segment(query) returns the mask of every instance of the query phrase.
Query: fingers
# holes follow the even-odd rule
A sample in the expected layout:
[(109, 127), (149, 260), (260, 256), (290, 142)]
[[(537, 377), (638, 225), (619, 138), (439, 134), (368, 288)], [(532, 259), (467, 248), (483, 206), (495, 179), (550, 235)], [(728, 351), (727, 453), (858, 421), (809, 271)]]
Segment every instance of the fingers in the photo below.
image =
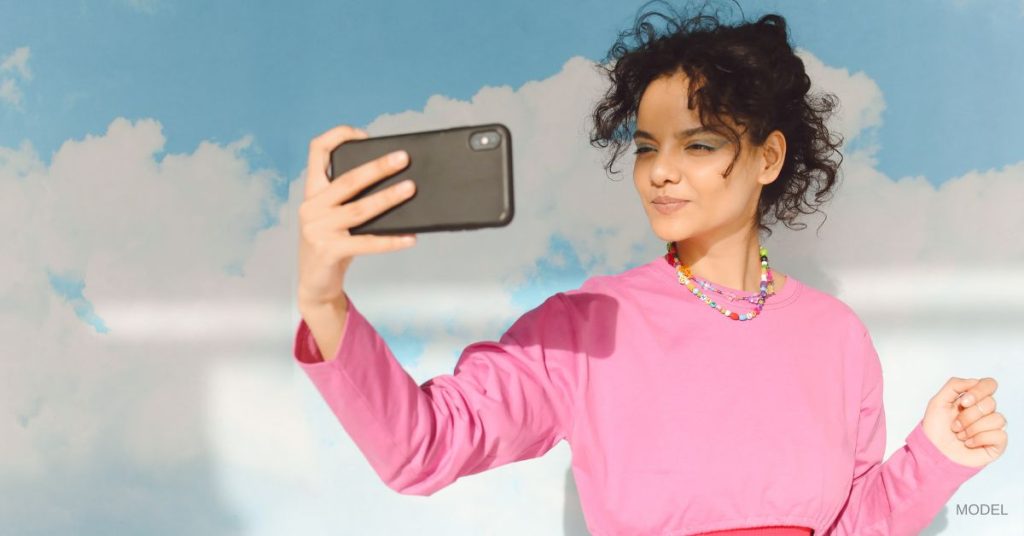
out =
[[(416, 194), (416, 183), (411, 180), (403, 180), (396, 184), (392, 184), (387, 188), (359, 200), (326, 209), (317, 209), (325, 212), (318, 213), (315, 217), (310, 216), (310, 221), (306, 223), (307, 227), (306, 233), (311, 236), (324, 233), (333, 234), (339, 231), (347, 231), (408, 200)], [(306, 209), (299, 206), (300, 211)]]
[(337, 216), (346, 228), (352, 228), (411, 198), (415, 192), (415, 185), (410, 179), (391, 186), (388, 188), (354, 202), (343, 204), (344, 211)]
[(359, 235), (345, 236), (345, 240), (332, 240), (329, 247), (332, 258), (352, 257), (365, 254), (380, 254), (408, 248), (416, 244), (417, 238), (415, 234), (395, 235)]
[(993, 413), (996, 409), (996, 402), (994, 397), (988, 396), (977, 403), (958, 411), (957, 417), (951, 425), (952, 431), (957, 432), (962, 431), (985, 416)]
[(405, 202), (415, 194), (415, 184), (410, 180), (396, 184), (355, 201), (325, 209), (325, 213), (313, 223), (315, 229), (335, 230), (350, 229), (371, 219), (391, 208)]
[(969, 447), (975, 448), (980, 447), (991, 447), (1000, 453), (1004, 451), (1008, 441), (1007, 433), (1001, 429), (989, 430), (980, 432), (966, 440), (964, 444)]
[(976, 384), (968, 389), (960, 398), (959, 402), (962, 407), (968, 407), (975, 402), (991, 395), (997, 390), (997, 383), (993, 378), (987, 377), (979, 379)]
[(316, 206), (326, 207), (338, 205), (344, 203), (371, 185), (386, 177), (396, 174), (408, 165), (408, 153), (404, 151), (396, 151), (391, 153), (381, 156), (347, 171), (335, 179), (330, 186), (319, 194), (314, 202)]
[(993, 430), (1005, 428), (1006, 423), (1006, 419), (1000, 412), (993, 412), (978, 419), (964, 429), (959, 431), (956, 435), (959, 439), (964, 440), (973, 436), (980, 432), (987, 430)]
[(309, 199), (327, 187), (330, 183), (326, 175), (327, 166), (329, 161), (330, 152), (343, 142), (354, 139), (364, 139), (369, 136), (365, 131), (348, 125), (342, 125), (333, 128), (312, 139), (309, 146), (307, 165), (307, 177), (305, 191), (305, 198)]
[(955, 377), (951, 377), (943, 386), (933, 399), (949, 406), (951, 406), (955, 403), (962, 393), (963, 393), (976, 386), (979, 380), (975, 379), (968, 379)]

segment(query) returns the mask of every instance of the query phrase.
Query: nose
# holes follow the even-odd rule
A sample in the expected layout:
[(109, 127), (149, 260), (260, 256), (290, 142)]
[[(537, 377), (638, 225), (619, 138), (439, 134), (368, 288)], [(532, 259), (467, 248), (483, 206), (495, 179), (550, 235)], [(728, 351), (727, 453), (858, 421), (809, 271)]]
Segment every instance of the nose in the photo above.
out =
[(657, 156), (653, 162), (649, 172), (652, 185), (659, 186), (667, 182), (675, 183), (679, 181), (680, 171), (667, 152), (657, 153)]

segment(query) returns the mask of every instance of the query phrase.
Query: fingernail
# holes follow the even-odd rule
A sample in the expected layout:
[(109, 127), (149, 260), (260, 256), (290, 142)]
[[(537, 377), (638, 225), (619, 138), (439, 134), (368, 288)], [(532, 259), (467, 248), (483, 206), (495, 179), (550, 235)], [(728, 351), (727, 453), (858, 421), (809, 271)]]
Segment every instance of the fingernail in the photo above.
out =
[(965, 442), (966, 445), (968, 446), (972, 446), (974, 445), (974, 441), (973, 438), (968, 438)]
[(970, 406), (973, 402), (973, 397), (970, 395), (964, 395), (960, 400), (961, 405), (965, 407)]
[(403, 150), (399, 150), (389, 154), (389, 163), (396, 165), (403, 164), (407, 158), (407, 153)]
[(400, 182), (397, 187), (399, 192), (403, 193), (407, 193), (413, 191), (413, 182), (411, 179), (407, 179)]

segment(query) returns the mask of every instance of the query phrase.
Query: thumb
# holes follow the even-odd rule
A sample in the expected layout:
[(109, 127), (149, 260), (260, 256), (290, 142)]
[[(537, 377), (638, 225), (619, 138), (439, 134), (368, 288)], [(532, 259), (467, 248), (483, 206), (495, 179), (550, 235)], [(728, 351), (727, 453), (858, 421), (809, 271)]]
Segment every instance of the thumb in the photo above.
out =
[(325, 132), (310, 142), (307, 164), (305, 172), (306, 177), (304, 198), (309, 199), (328, 187), (331, 181), (327, 176), (327, 172), (331, 152), (341, 144), (347, 141), (357, 139), (364, 139), (368, 137), (368, 133), (361, 129), (347, 125), (340, 125)]
[(943, 386), (933, 399), (945, 405), (953, 406), (963, 393), (974, 387), (980, 380), (975, 378), (967, 378), (951, 377)]

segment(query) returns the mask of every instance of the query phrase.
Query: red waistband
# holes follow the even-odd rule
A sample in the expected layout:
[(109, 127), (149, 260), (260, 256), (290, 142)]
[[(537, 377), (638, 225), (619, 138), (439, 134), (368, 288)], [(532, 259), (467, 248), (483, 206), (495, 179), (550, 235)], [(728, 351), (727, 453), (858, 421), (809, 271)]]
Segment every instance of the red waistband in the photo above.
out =
[(701, 533), (694, 536), (807, 536), (812, 533), (812, 529), (807, 527), (795, 526), (759, 526), (745, 528), (721, 530)]

